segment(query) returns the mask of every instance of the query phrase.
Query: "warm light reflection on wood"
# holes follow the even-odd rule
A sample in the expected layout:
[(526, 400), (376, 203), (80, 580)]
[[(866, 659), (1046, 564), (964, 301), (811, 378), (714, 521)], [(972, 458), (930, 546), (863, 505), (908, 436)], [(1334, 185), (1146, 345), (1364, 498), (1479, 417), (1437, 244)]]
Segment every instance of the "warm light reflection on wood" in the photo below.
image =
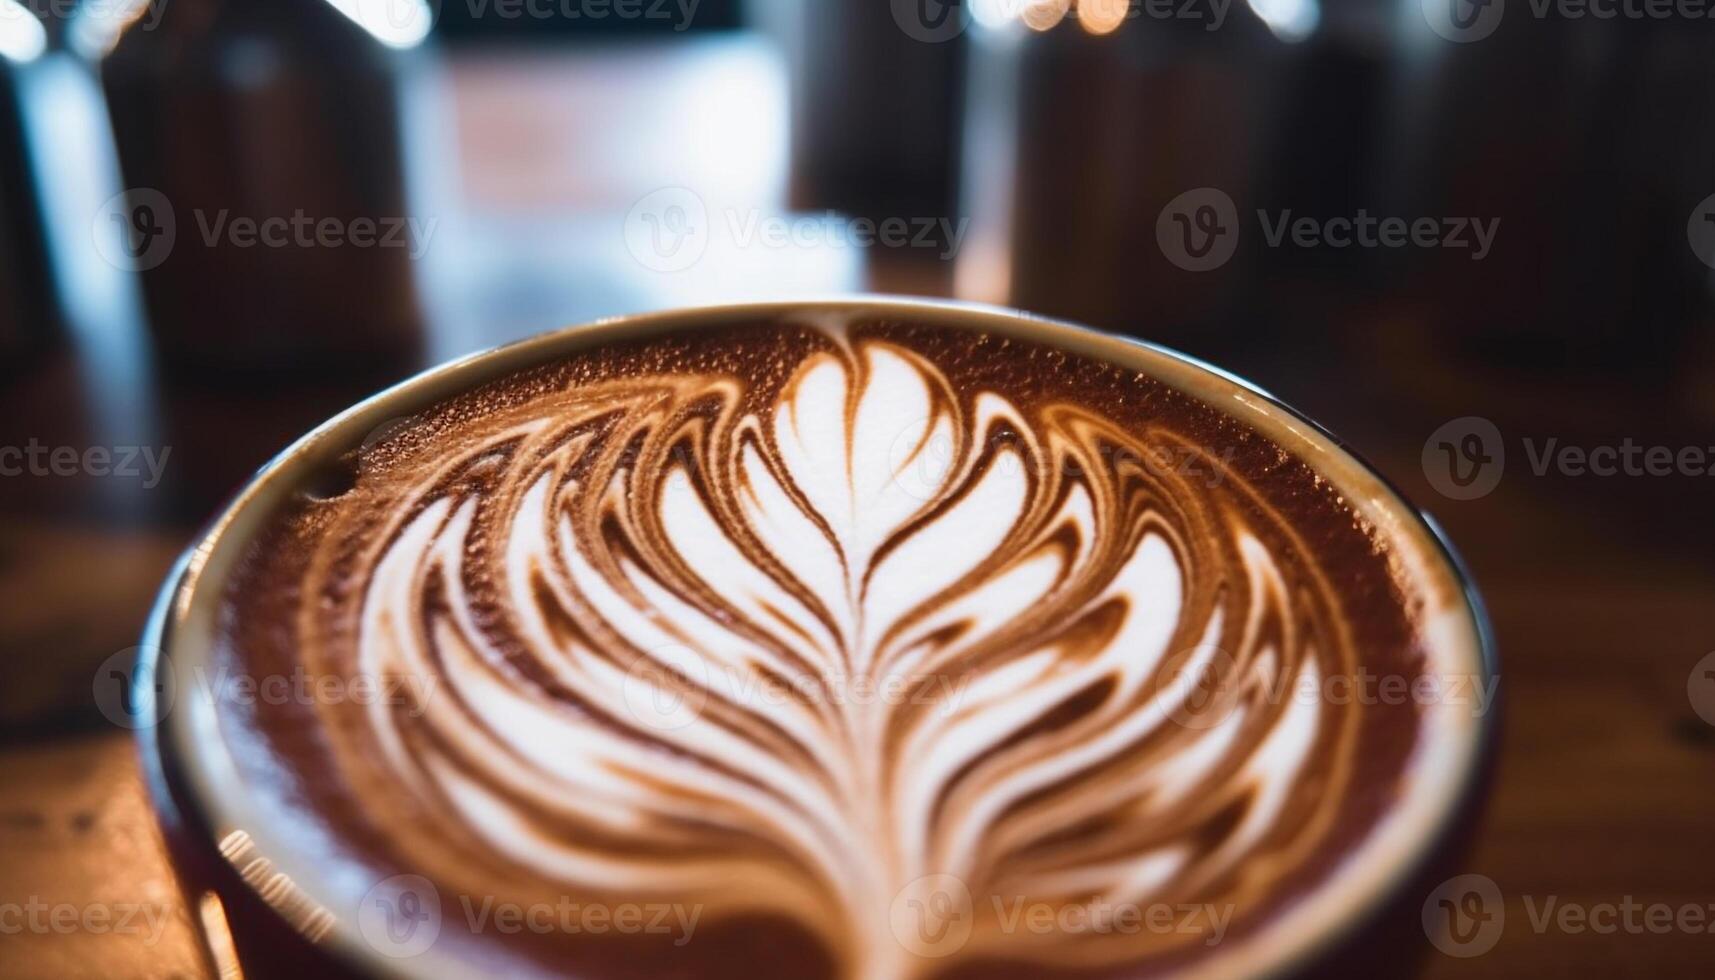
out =
[(219, 980), (242, 980), (243, 974), (223, 906), (218, 896), (212, 891), (203, 893), (199, 903), (199, 915), (201, 930), (207, 949)]

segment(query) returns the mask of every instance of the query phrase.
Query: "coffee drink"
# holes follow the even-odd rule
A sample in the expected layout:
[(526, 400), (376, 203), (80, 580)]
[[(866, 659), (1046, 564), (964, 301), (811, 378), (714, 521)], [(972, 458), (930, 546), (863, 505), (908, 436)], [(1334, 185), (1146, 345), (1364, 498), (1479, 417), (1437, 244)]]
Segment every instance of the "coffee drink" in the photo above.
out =
[(705, 322), (667, 322), (556, 350), (444, 390), (345, 450), (346, 480), (300, 477), (256, 512), (211, 603), (205, 666), (215, 677), (308, 678), (309, 697), (219, 696), (212, 729), (230, 766), (213, 794), (243, 798), (249, 824), (210, 819), (276, 864), (306, 936), (348, 954), (403, 940), (357, 936), (365, 905), (408, 916), (432, 893), (439, 910), (432, 946), (377, 950), (389, 969), (622, 976), (853, 976), (1126, 975), (1207, 968), (1229, 976), (1277, 968), (1377, 894), (1426, 845), (1466, 773), (1478, 722), (1422, 690), (1482, 679), (1477, 629), (1456, 574), (1421, 523), (1333, 443), (1259, 394), (1176, 358), (1068, 328), (955, 310), (761, 307)]

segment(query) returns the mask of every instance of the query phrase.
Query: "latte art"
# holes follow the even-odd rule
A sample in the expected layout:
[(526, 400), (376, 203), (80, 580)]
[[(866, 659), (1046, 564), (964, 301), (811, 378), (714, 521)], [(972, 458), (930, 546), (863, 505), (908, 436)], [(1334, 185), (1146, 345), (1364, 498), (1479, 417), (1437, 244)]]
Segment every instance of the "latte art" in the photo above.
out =
[[(1179, 962), (1212, 944), (1209, 929), (1065, 927), (1101, 907), (1223, 909), (1240, 937), (1324, 879), (1377, 819), (1413, 751), (1416, 711), (1281, 694), (1376, 665), (1423, 669), (1409, 611), (1367, 529), (1298, 461), (1159, 382), (1028, 342), (892, 324), (737, 327), (714, 337), (672, 336), (547, 367), (448, 403), (366, 447), (356, 488), (331, 500), (302, 502), (235, 592), (234, 657), (291, 659), (318, 675), (427, 678), (420, 700), (317, 704), (299, 717), (263, 711), (251, 721), (344, 848), (377, 868), (424, 875), (446, 893), (695, 906), (705, 934), (801, 951), (803, 973), (897, 979), (1002, 964), (1070, 972)], [(552, 936), (504, 953), (483, 936), (464, 937), (472, 962), (518, 956), (525, 967), (647, 973), (594, 937)], [(245, 590), (290, 588), (290, 643), (244, 626)], [(705, 955), (696, 940), (645, 954), (693, 974), (746, 973), (749, 963)], [(1021, 925), (1022, 909), (1048, 909), (1052, 929)], [(307, 725), (320, 733), (312, 746), (288, 731)]]

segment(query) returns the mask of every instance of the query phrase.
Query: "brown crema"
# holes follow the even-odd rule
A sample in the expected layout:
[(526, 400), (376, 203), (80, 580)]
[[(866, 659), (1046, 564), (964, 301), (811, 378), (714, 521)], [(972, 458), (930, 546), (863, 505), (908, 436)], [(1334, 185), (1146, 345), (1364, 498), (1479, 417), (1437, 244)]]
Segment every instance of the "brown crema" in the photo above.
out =
[[(1422, 626), (1435, 600), (1415, 592), (1392, 545), (1312, 466), (1234, 415), (1154, 377), (1035, 341), (922, 322), (864, 317), (848, 323), (767, 322), (636, 337), (584, 350), (453, 396), (352, 448), (355, 485), (298, 494), (269, 517), (225, 587), (211, 667), (218, 677), (310, 677), (311, 697), (222, 696), (219, 719), (246, 791), (266, 801), (299, 855), (330, 871), (317, 893), (342, 920), (382, 878), (421, 875), (439, 896), (438, 963), (581, 976), (802, 976), (1134, 976), (1181, 969), (1243, 942), (1334, 881), (1404, 793), (1425, 735), (1422, 704), (1369, 696), (1380, 677), (1410, 683), (1433, 670)], [(522, 908), (516, 930), (495, 915)]]

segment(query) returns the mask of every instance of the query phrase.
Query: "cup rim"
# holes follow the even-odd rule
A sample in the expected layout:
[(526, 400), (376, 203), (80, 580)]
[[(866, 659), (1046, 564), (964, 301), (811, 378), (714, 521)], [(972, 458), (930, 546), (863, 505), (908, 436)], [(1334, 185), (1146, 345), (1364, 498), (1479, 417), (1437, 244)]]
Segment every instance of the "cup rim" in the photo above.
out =
[[(232, 821), (237, 781), (227, 758), (222, 766), (210, 757), (221, 743), (214, 708), (192, 698), (188, 707), (158, 713), (155, 678), (167, 659), (179, 670), (210, 653), (208, 644), (185, 650), (218, 602), (234, 558), (277, 504), (317, 466), (333, 462), (379, 425), (427, 409), (455, 392), (612, 340), (732, 323), (837, 316), (898, 316), (1023, 336), (1122, 366), (1134, 367), (1209, 404), (1223, 388), (1246, 408), (1216, 405), (1308, 461), (1304, 449), (1331, 450), (1343, 458), (1346, 473), (1316, 465), (1333, 482), (1354, 481), (1381, 495), (1369, 499), (1375, 508), (1399, 518), (1392, 532), (1417, 538), (1425, 561), (1439, 565), (1452, 589), (1445, 609), (1465, 626), (1473, 676), (1487, 685), (1500, 675), (1493, 627), (1471, 572), (1437, 521), (1408, 500), (1391, 481), (1338, 436), (1259, 386), (1203, 360), (1154, 343), (1015, 308), (970, 302), (861, 294), (685, 307), (597, 319), (489, 348), (434, 366), (360, 401), (310, 430), (262, 466), (209, 523), (175, 564), (158, 595), (143, 634), (131, 695), (139, 717), (154, 720), (136, 730), (144, 775), (159, 823), (199, 834), (194, 846), (216, 852), (225, 826), (264, 833), (267, 823)], [(1380, 834), (1380, 822), (1304, 900), (1328, 904), (1318, 920), (1314, 909), (1281, 910), (1242, 943), (1251, 953), (1230, 958), (1216, 952), (1189, 966), (1186, 976), (1286, 976), (1352, 940), (1370, 913), (1383, 907), (1428, 866), (1478, 791), (1496, 735), (1496, 711), (1474, 715), (1463, 732), (1452, 773), (1442, 777), (1415, 832), (1385, 857), (1386, 867), (1353, 886), (1353, 868)], [(349, 915), (336, 915), (320, 949), (376, 975), (475, 976), (466, 963), (432, 949), (410, 960), (391, 960), (366, 946)], [(259, 848), (301, 889), (319, 882), (287, 848)], [(1287, 447), (1277, 428), (1296, 434), (1301, 444)], [(1301, 915), (1313, 928), (1293, 930), (1294, 915)]]

